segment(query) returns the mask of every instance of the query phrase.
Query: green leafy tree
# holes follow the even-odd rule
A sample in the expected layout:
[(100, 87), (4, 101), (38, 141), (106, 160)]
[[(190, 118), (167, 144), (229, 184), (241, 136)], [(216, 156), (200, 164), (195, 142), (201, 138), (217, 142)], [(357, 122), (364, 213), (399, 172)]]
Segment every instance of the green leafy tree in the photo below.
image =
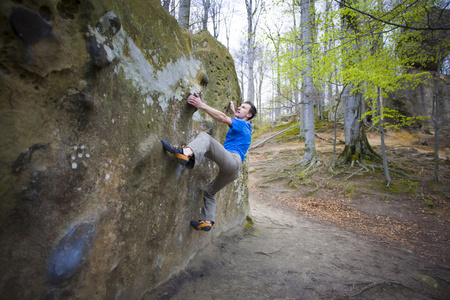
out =
[[(365, 88), (366, 98), (373, 99), (376, 92), (378, 100), (381, 96), (381, 91), (391, 92), (409, 85), (414, 88), (418, 83), (430, 76), (429, 72), (414, 73), (408, 72), (408, 68), (417, 67), (427, 70), (440, 70), (443, 58), (449, 54), (450, 30), (450, 14), (448, 10), (450, 2), (425, 0), (421, 1), (414, 1), (406, 0), (390, 2), (390, 5), (378, 5), (383, 2), (365, 1), (358, 5), (344, 1), (338, 1), (344, 9), (365, 18), (372, 29), (370, 33), (374, 47), (367, 49), (371, 55), (364, 55), (364, 62), (370, 67), (360, 74), (367, 84)], [(390, 119), (389, 126), (396, 128), (405, 125), (409, 125), (413, 122), (424, 117), (412, 118), (407, 118), (396, 111), (383, 108), (379, 100), (374, 108), (379, 112), (374, 119), (375, 124), (379, 122), (382, 141), (382, 148), (384, 150), (383, 119)], [(438, 168), (438, 148), (439, 114), (439, 103), (438, 99), (439, 83), (436, 79), (436, 91), (433, 101), (433, 108), (435, 128), (435, 179), (439, 181)], [(386, 180), (390, 183), (384, 151), (383, 157)], [(351, 74), (347, 74), (348, 78), (352, 78)], [(350, 69), (347, 73), (354, 72)]]
[[(298, 39), (299, 33), (293, 30), (279, 40), (286, 45), (282, 49), (293, 49), (289, 45), (302, 44), (297, 54), (287, 50), (279, 56), (282, 61), (281, 73), (285, 76), (292, 79), (308, 67), (308, 74), (312, 77), (315, 87), (325, 84), (339, 84), (343, 90), (343, 105), (347, 120), (346, 133), (346, 147), (341, 156), (341, 161), (352, 161), (364, 159), (379, 159), (379, 155), (374, 152), (367, 141), (361, 119), (364, 115), (364, 101), (377, 99), (379, 90), (386, 94), (407, 87), (414, 87), (426, 78), (428, 72), (411, 73), (407, 71), (419, 63), (423, 64), (429, 59), (418, 50), (422, 39), (418, 29), (413, 26), (423, 18), (424, 12), (432, 7), (432, 1), (388, 1), (382, 2), (369, 0), (353, 1), (334, 1), (339, 4), (339, 8), (315, 15), (315, 42), (307, 47)], [(403, 122), (412, 120), (399, 116), (398, 112), (389, 111), (388, 117), (392, 115)], [(390, 21), (386, 22), (380, 21), (383, 17)], [(377, 109), (375, 100), (372, 106)], [(387, 109), (379, 111), (386, 114)]]

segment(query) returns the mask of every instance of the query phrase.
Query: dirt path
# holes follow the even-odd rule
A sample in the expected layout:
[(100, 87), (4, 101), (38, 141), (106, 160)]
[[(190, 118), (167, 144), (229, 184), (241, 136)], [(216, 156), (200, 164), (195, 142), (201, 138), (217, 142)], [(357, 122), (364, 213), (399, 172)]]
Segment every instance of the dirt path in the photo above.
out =
[(305, 216), (268, 205), (253, 192), (250, 197), (251, 203), (251, 212), (255, 222), (253, 234), (244, 233), (244, 228), (237, 228), (218, 237), (193, 259), (186, 270), (159, 288), (145, 299), (310, 299), (445, 299), (450, 293), (450, 272), (448, 268), (430, 264), (426, 258), (416, 256), (406, 250), (391, 248), (355, 234), (344, 231), (326, 223), (319, 223)]
[[(250, 171), (249, 182), (251, 213), (254, 223), (252, 227), (244, 226), (223, 234), (216, 238), (191, 261), (186, 270), (147, 295), (142, 299), (341, 299), (449, 299), (450, 291), (449, 242), (450, 238), (449, 227), (448, 183), (449, 173), (447, 164), (443, 164), (443, 183), (435, 189), (427, 182), (432, 173), (431, 156), (423, 153), (430, 152), (433, 145), (423, 146), (423, 140), (428, 136), (414, 137), (404, 132), (399, 135), (390, 136), (389, 155), (405, 168), (414, 167), (423, 180), (418, 182), (395, 178), (399, 191), (393, 193), (384, 189), (382, 181), (377, 174), (358, 176), (346, 179), (348, 175), (330, 177), (325, 167), (310, 176), (298, 176), (302, 171), (292, 167), (292, 162), (301, 159), (303, 153), (298, 141), (273, 141), (250, 154)], [(332, 149), (329, 143), (317, 139), (316, 144), (320, 158), (328, 164), (332, 155)], [(427, 208), (423, 200), (423, 194), (433, 200), (434, 208)], [(441, 153), (448, 156), (450, 152), (446, 142)], [(375, 139), (370, 142), (377, 147)], [(351, 174), (355, 170), (344, 170)], [(329, 132), (321, 135), (332, 136)]]

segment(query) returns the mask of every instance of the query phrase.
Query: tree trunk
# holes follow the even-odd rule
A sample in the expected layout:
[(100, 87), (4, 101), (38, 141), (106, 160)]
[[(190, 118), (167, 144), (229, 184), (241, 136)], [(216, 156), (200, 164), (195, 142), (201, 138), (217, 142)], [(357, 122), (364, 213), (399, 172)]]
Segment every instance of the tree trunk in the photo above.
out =
[(303, 51), (307, 57), (307, 65), (304, 71), (304, 86), (303, 84), (304, 97), (303, 101), (305, 129), (305, 144), (304, 159), (309, 161), (317, 159), (317, 155), (315, 146), (314, 111), (314, 84), (312, 76), (309, 74), (311, 69), (312, 59), (312, 36), (313, 16), (314, 2), (304, 0), (301, 4), (301, 13), (302, 35), (303, 43), (304, 47)]
[[(324, 100), (325, 92), (321, 90), (317, 90), (316, 95), (316, 101), (318, 118), (321, 120), (324, 120), (323, 111), (324, 104)], [(324, 85), (323, 87), (325, 87)]]
[(440, 115), (439, 106), (439, 97), (438, 99), (439, 91), (439, 84), (440, 78), (439, 74), (440, 68), (440, 61), (439, 59), (439, 64), (438, 71), (436, 75), (436, 85), (435, 94), (433, 98), (433, 113), (434, 117), (432, 119), (434, 123), (435, 129), (435, 150), (434, 167), (435, 179), (436, 181), (440, 181), (439, 174), (439, 120), (440, 118), (439, 113)]
[(339, 94), (339, 97), (335, 107), (334, 116), (334, 137), (333, 154), (333, 158), (332, 167), (334, 168), (336, 164), (336, 149), (337, 131), (337, 112), (342, 98), (342, 94), (343, 93)]
[[(213, 27), (213, 35), (215, 39), (218, 39), (221, 24), (222, 2), (213, 2), (212, 8), (210, 4), (211, 19)], [(229, 47), (229, 37), (227, 33), (227, 50)], [(227, 18), (225, 17), (223, 22), (224, 22), (226, 27)], [(208, 0), (209, 3), (210, 0)]]
[(179, 14), (178, 18), (179, 17), (178, 21), (181, 27), (188, 28), (189, 26), (190, 4), (190, 0), (181, 0), (180, 3)]
[[(298, 73), (295, 77), (294, 89), (294, 97), (295, 109), (294, 113), (298, 115), (300, 119), (300, 95), (301, 79), (301, 75), (302, 74)], [(299, 57), (300, 47), (300, 39), (301, 38), (296, 35), (295, 40), (294, 49), (297, 58)], [(295, 9), (293, 4), (293, 16), (294, 30), (297, 31), (297, 20), (295, 14)]]
[(258, 3), (259, 2), (255, 1), (255, 5), (253, 5), (253, 0), (245, 0), (246, 8), (247, 12), (248, 30), (247, 44), (248, 50), (248, 81), (247, 100), (253, 102), (255, 97), (254, 96), (255, 92), (254, 83), (254, 50), (255, 38), (256, 26), (255, 26), (257, 22), (255, 22), (254, 18), (258, 9)]
[(383, 117), (382, 113), (383, 105), (381, 99), (381, 90), (378, 86), (378, 95), (377, 100), (378, 114), (380, 117), (380, 123), (379, 127), (381, 142), (381, 148), (383, 164), (385, 178), (387, 183), (387, 186), (390, 186), (391, 182), (391, 178), (390, 177), (388, 168), (387, 159), (385, 148), (385, 141), (383, 123)]
[(202, 28), (203, 30), (207, 30), (208, 28), (207, 29), (208, 20), (208, 16), (210, 8), (210, 0), (203, 0), (203, 13), (202, 24)]
[[(305, 112), (304, 105), (304, 97), (305, 99), (303, 92), (300, 92), (300, 98), (299, 113), (300, 125), (299, 137), (304, 138), (305, 134), (305, 123), (304, 110)], [(303, 86), (303, 81), (301, 83)]]
[(163, 7), (169, 14), (170, 10), (170, 6), (171, 0), (163, 0)]
[(363, 122), (360, 122), (361, 114), (361, 94), (354, 95), (350, 93), (352, 87), (347, 85), (344, 89), (342, 98), (343, 102), (344, 129), (345, 137), (345, 147), (338, 159), (342, 162), (353, 162), (357, 160), (367, 159), (372, 160), (379, 160), (382, 158), (373, 149), (370, 145), (365, 132)]
[[(361, 93), (352, 94), (353, 86), (350, 82), (344, 88), (342, 93), (343, 107), (345, 142), (345, 147), (338, 159), (341, 162), (353, 162), (357, 160), (362, 160), (366, 159), (373, 160), (380, 160), (381, 158), (372, 148), (369, 143), (364, 128), (364, 123), (360, 121), (362, 114), (362, 98)], [(354, 15), (343, 15), (342, 17), (343, 23), (341, 29), (355, 33), (357, 30), (357, 21)], [(353, 47), (359, 47), (357, 40)], [(358, 1), (351, 1), (352, 3), (356, 3)], [(343, 68), (348, 67), (344, 65)]]
[[(328, 82), (325, 83), (325, 97), (324, 106), (325, 104), (326, 103), (331, 103), (332, 97), (333, 97), (333, 93), (331, 81), (332, 81), (332, 76), (328, 77)], [(326, 56), (328, 52), (331, 47), (331, 41), (328, 41), (324, 46), (324, 52)], [(325, 11), (327, 14), (330, 12), (331, 5), (331, 1), (327, 0), (326, 2), (326, 6)], [(325, 26), (325, 34), (328, 35), (328, 26)], [(330, 119), (330, 117), (327, 118)]]
[[(262, 103), (262, 88), (264, 80), (265, 75), (264, 68), (263, 63), (264, 65), (264, 61), (262, 59), (259, 61), (258, 74), (259, 72), (259, 77), (257, 99), (257, 108), (260, 109), (261, 109)], [(260, 112), (259, 116), (259, 120), (261, 123), (261, 119), (262, 115)]]

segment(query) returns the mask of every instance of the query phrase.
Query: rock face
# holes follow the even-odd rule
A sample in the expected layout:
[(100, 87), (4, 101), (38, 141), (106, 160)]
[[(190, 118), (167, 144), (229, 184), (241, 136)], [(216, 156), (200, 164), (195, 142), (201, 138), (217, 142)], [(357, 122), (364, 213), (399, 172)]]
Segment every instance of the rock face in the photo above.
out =
[[(431, 78), (427, 83), (421, 83), (414, 89), (407, 87), (390, 95), (386, 104), (390, 107), (399, 110), (399, 112), (408, 117), (417, 117), (419, 116), (428, 117), (432, 116), (433, 104), (433, 98), (436, 92), (436, 85), (437, 81), (436, 72), (430, 72)], [(447, 133), (450, 133), (450, 76), (441, 74), (439, 77), (439, 84), (438, 88), (439, 98), (439, 123), (440, 129)], [(413, 126), (418, 126), (426, 130), (434, 130), (434, 124), (431, 118), (428, 118), (423, 121), (417, 121)], [(421, 72), (421, 70), (416, 70), (412, 72)]]
[(194, 35), (181, 29), (156, 0), (114, 1), (65, 1), (47, 0), (27, 2), (5, 0), (0, 3), (1, 16), (0, 97), (1, 151), (0, 170), (1, 272), (0, 293), (4, 299), (139, 299), (143, 294), (182, 269), (198, 250), (210, 242), (212, 237), (242, 222), (248, 213), (247, 172), (245, 166), (240, 178), (218, 194), (217, 222), (211, 233), (191, 231), (189, 221), (198, 217), (202, 201), (202, 188), (218, 173), (215, 164), (205, 159), (198, 169), (184, 169), (163, 150), (159, 139), (166, 139), (180, 144), (187, 143), (201, 131), (206, 131), (223, 143), (227, 127), (210, 119), (183, 101), (190, 93), (199, 92), (208, 104), (225, 112), (229, 100), (240, 101), (240, 92), (232, 58), (226, 49), (206, 32)]

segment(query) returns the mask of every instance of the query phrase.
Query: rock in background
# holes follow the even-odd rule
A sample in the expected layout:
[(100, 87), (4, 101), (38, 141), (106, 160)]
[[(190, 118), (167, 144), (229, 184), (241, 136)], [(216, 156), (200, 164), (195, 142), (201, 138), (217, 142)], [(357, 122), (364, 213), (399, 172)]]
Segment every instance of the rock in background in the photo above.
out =
[[(440, 129), (448, 135), (450, 132), (450, 76), (441, 74), (440, 74), (437, 80), (436, 72), (430, 72), (430, 78), (427, 82), (418, 84), (414, 89), (410, 87), (406, 87), (389, 95), (386, 105), (397, 110), (404, 115), (408, 117), (430, 117), (422, 121), (418, 121), (413, 124), (414, 127), (419, 127), (425, 130), (434, 131), (434, 123), (431, 118), (433, 111), (433, 100), (436, 90), (436, 84), (439, 79), (439, 123)], [(421, 70), (415, 69), (411, 72), (424, 72)]]
[(205, 32), (195, 35), (182, 30), (156, 0), (116, 1), (41, 0), (31, 1), (1, 1), (0, 111), (1, 137), (0, 183), (1, 223), (0, 293), (2, 299), (139, 299), (143, 294), (182, 269), (198, 250), (210, 242), (212, 237), (241, 223), (248, 213), (247, 172), (219, 193), (216, 226), (211, 233), (195, 232), (189, 226), (189, 221), (198, 217), (202, 201), (202, 189), (217, 172), (215, 164), (205, 159), (200, 167), (191, 170), (183, 168), (169, 155), (164, 152), (159, 140), (166, 139), (180, 144), (188, 142), (201, 131), (206, 131), (222, 142), (228, 126), (217, 123), (187, 104), (185, 100), (189, 93), (199, 92), (209, 105), (225, 112), (229, 100), (239, 101), (240, 93), (233, 61), (227, 49)]

